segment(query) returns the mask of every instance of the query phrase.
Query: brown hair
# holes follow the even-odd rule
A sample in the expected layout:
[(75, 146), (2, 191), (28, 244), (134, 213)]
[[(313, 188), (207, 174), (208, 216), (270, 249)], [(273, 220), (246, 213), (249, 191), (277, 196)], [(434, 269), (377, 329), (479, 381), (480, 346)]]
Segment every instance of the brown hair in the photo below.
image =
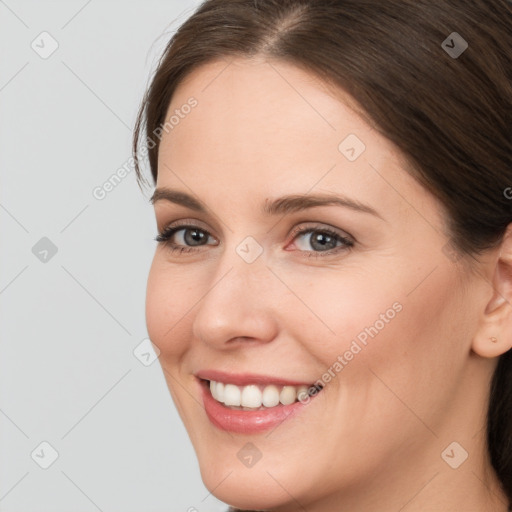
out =
[[(400, 148), (411, 165), (411, 173), (424, 187), (438, 198), (446, 211), (451, 245), (463, 262), (500, 243), (507, 226), (512, 220), (512, 201), (504, 191), (512, 184), (512, 4), (505, 0), (223, 0), (205, 0), (178, 30), (167, 45), (141, 105), (135, 127), (133, 150), (139, 186), (144, 181), (138, 156), (144, 130), (152, 177), (156, 184), (159, 138), (153, 136), (164, 123), (166, 112), (176, 87), (195, 68), (212, 60), (232, 56), (248, 57), (260, 55), (288, 62), (308, 71), (350, 94), (361, 107), (377, 130)], [(487, 441), (492, 463), (508, 497), (512, 502), (512, 350), (500, 357), (491, 383), (487, 428)], [(461, 47), (462, 38), (469, 47), (459, 55), (449, 51)]]

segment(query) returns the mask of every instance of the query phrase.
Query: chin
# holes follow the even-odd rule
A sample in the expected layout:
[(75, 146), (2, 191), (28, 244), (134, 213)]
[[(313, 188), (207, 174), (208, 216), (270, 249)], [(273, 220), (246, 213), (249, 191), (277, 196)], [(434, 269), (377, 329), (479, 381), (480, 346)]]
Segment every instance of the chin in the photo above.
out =
[(255, 468), (247, 469), (243, 467), (238, 468), (229, 466), (219, 467), (218, 463), (211, 464), (200, 464), (201, 477), (206, 488), (219, 500), (231, 506), (244, 512), (273, 510), (290, 502), (290, 495), (297, 496), (299, 490), (287, 487), (289, 494), (281, 487), (275, 481), (265, 470), (262, 466), (257, 472)]

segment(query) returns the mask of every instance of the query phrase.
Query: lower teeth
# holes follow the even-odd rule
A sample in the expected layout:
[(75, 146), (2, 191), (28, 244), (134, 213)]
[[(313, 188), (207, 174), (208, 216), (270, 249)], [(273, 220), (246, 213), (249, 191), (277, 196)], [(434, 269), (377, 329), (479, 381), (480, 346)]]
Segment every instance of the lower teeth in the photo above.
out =
[[(249, 411), (254, 411), (265, 410), (271, 408), (271, 407), (260, 406), (259, 408), (255, 408), (242, 406), (225, 406), (231, 409)], [(281, 405), (283, 404), (278, 404)]]

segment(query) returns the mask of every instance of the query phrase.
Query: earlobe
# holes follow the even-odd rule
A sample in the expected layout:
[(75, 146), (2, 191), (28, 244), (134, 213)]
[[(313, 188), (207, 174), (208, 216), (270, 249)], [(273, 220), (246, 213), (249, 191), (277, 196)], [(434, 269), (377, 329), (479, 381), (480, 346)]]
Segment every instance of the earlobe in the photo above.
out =
[(510, 335), (500, 339), (494, 336), (486, 338), (483, 336), (476, 335), (473, 341), (472, 348), (475, 353), (482, 357), (491, 358), (499, 357), (510, 349), (512, 345), (510, 342), (511, 337)]
[(472, 350), (482, 357), (491, 358), (498, 357), (512, 348), (512, 222), (506, 230), (499, 249), (499, 254), (494, 261), (494, 266), (492, 282), (493, 294), (482, 313), (480, 322), (472, 343)]

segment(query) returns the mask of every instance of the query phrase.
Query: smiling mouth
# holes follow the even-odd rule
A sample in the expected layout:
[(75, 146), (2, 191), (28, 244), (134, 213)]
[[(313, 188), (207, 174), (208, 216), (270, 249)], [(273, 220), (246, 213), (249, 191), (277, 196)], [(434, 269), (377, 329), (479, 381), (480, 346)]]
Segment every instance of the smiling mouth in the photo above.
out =
[(222, 404), (229, 409), (237, 410), (252, 411), (265, 410), (290, 405), (296, 402), (306, 402), (313, 396), (317, 395), (324, 387), (320, 384), (313, 384), (309, 386), (295, 386), (271, 384), (267, 385), (257, 384), (251, 384), (243, 386), (204, 379), (200, 379), (202, 384), (210, 390), (210, 393), (214, 400)]

